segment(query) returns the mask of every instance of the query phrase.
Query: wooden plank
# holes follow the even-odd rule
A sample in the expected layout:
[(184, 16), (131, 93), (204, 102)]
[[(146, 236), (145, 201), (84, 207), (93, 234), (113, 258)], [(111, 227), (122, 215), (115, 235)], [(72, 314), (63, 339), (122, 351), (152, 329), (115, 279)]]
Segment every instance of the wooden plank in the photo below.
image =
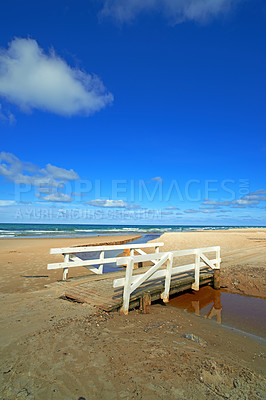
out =
[[(163, 252), (159, 253), (154, 253), (142, 255), (135, 256), (131, 257), (133, 258), (133, 263), (145, 262), (146, 261), (158, 260), (169, 253), (170, 252)], [(127, 260), (127, 257), (122, 257), (118, 259), (117, 260), (116, 262), (118, 266), (126, 264)]]
[(183, 256), (192, 255), (197, 253), (198, 252), (216, 252), (219, 248), (220, 250), (220, 246), (215, 246), (213, 247), (207, 247), (201, 248), (189, 249), (174, 251), (172, 251), (174, 257)]
[[(146, 253), (142, 250), (138, 248), (139, 249), (135, 249), (135, 251), (139, 253), (140, 255), (144, 255), (148, 254)], [(159, 253), (159, 247), (155, 247), (155, 253)], [(142, 262), (139, 262), (138, 268), (142, 268), (143, 267)], [(154, 260), (149, 260), (154, 264), (157, 262)]]
[(60, 269), (64, 268), (81, 267), (97, 265), (102, 264), (113, 263), (117, 261), (117, 258), (116, 258), (112, 257), (114, 258), (98, 259), (91, 260), (77, 261), (57, 263), (52, 263), (47, 265), (47, 269)]
[[(220, 268), (216, 266), (213, 261), (208, 259), (204, 254), (200, 254), (201, 259), (211, 268), (214, 269), (218, 269)], [(221, 260), (222, 259), (218, 258), (216, 260), (217, 263), (221, 262)]]
[[(190, 276), (190, 277), (185, 278), (174, 281), (171, 282), (170, 293), (170, 295), (186, 290), (191, 289), (194, 281), (194, 277)], [(156, 300), (160, 299), (161, 298), (161, 294), (164, 287), (164, 283), (157, 283), (159, 284), (153, 286), (147, 290), (147, 288), (140, 288), (136, 293), (131, 296), (131, 300), (133, 301), (138, 298), (144, 293), (148, 291), (152, 296), (156, 294)], [(213, 280), (213, 274), (205, 274), (200, 277), (200, 285), (205, 284), (207, 283), (205, 282), (211, 283)]]
[(138, 248), (136, 248), (135, 251), (139, 253), (141, 255), (145, 255), (148, 253), (145, 253), (142, 249)]
[[(184, 250), (172, 251), (171, 252), (173, 255), (173, 257), (187, 256), (196, 254), (198, 252), (215, 252), (221, 248), (217, 245), (216, 247), (212, 247), (193, 249), (188, 249)], [(134, 263), (156, 260), (161, 255), (167, 254), (169, 252), (164, 252), (160, 253), (153, 253), (145, 255), (134, 256), (133, 259)], [(117, 265), (122, 265), (126, 263), (124, 256), (117, 261)]]
[[(181, 266), (173, 267), (172, 270), (172, 275), (173, 275), (190, 271), (195, 269), (195, 263), (190, 263), (192, 264), (188, 264)], [(166, 271), (166, 269), (162, 269), (160, 270), (155, 272), (152, 278), (151, 279), (161, 278), (165, 277)], [(113, 285), (114, 288), (124, 286), (125, 280), (124, 276), (123, 278), (119, 278), (114, 280)], [(136, 279), (138, 279), (138, 275), (141, 275), (139, 274), (135, 274), (132, 278), (132, 282), (135, 282)], [(199, 263), (200, 268), (205, 266), (206, 265), (203, 261)], [(216, 258), (211, 261), (216, 262)], [(162, 254), (164, 253), (159, 253)]]
[[(112, 280), (109, 278), (108, 280), (91, 282), (89, 283), (83, 283), (78, 286), (73, 287), (66, 290), (65, 295), (74, 300), (87, 303), (108, 311), (121, 309), (123, 298), (121, 289), (118, 293), (113, 290), (112, 286)], [(161, 298), (161, 294), (164, 288), (164, 282), (156, 282), (151, 288), (141, 287), (130, 297), (129, 308), (135, 307), (139, 305), (140, 300), (146, 292), (150, 293), (152, 302)], [(191, 288), (194, 281), (194, 276), (190, 276), (180, 279), (175, 279), (171, 281), (169, 294), (172, 295)], [(207, 273), (205, 272), (200, 274), (200, 286), (206, 284), (213, 282), (213, 273)], [(104, 289), (104, 295), (102, 294)]]
[(151, 277), (155, 272), (161, 266), (167, 261), (169, 255), (167, 253), (166, 255), (162, 257), (160, 261), (143, 274), (138, 275), (137, 279), (134, 280), (134, 282), (130, 288), (130, 293), (131, 293), (139, 286), (144, 282), (147, 280), (151, 279)]

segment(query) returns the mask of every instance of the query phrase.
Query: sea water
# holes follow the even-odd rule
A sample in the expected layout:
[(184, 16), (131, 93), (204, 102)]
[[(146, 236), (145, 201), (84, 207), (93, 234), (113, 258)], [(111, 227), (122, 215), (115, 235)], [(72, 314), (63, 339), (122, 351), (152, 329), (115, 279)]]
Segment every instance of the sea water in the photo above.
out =
[(0, 226), (0, 238), (23, 238), (27, 237), (31, 238), (36, 237), (80, 237), (112, 235), (127, 235), (135, 234), (133, 235), (154, 234), (160, 235), (166, 232), (199, 231), (208, 230), (216, 230), (234, 228), (242, 228), (244, 227), (230, 226), (217, 226), (179, 225), (172, 226), (166, 225), (115, 225), (63, 224), (29, 224), (7, 223), (2, 223)]

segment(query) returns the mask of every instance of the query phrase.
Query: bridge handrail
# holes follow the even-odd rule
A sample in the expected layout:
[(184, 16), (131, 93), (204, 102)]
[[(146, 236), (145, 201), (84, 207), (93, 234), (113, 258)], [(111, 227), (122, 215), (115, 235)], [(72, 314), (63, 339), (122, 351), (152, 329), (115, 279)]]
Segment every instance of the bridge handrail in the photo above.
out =
[[(160, 295), (164, 302), (168, 302), (171, 280), (173, 275), (186, 272), (193, 270), (195, 271), (195, 280), (192, 285), (192, 289), (199, 290), (200, 276), (200, 269), (207, 266), (214, 270), (219, 270), (221, 261), (220, 254), (220, 246), (216, 246), (212, 247), (206, 247), (202, 248), (181, 250), (168, 252), (155, 253), (137, 256), (125, 257), (121, 258), (117, 261), (117, 265), (124, 265), (126, 262), (126, 274), (124, 278), (116, 279), (113, 282), (113, 288), (124, 287), (123, 296), (123, 305), (121, 310), (126, 314), (128, 313), (130, 298), (130, 296), (143, 282), (164, 277), (165, 279), (164, 292)], [(145, 273), (133, 275), (133, 269), (134, 263), (151, 261), (155, 264)], [(173, 266), (173, 258), (185, 255), (195, 255), (195, 262), (190, 264), (174, 267)], [(215, 252), (216, 255), (214, 259), (209, 260), (205, 254), (210, 252)], [(167, 263), (166, 269), (159, 269), (164, 263)]]
[[(64, 261), (57, 263), (50, 263), (47, 265), (47, 269), (63, 269), (63, 281), (67, 278), (69, 268), (78, 267), (84, 267), (97, 274), (103, 274), (103, 265), (109, 263), (116, 263), (119, 259), (118, 257), (114, 257), (104, 258), (105, 251), (114, 250), (125, 250), (129, 252), (132, 257), (135, 251), (141, 254), (142, 256), (147, 254), (141, 249), (150, 248), (155, 248), (155, 254), (159, 254), (160, 247), (165, 244), (162, 242), (154, 242), (156, 243), (130, 244), (113, 245), (91, 246), (74, 247), (58, 248), (54, 248), (50, 249), (50, 254), (62, 254), (64, 257)], [(84, 260), (79, 257), (79, 254), (84, 253), (94, 252), (95, 251), (100, 251), (100, 257), (97, 259), (92, 259)], [(100, 266), (97, 268), (92, 266)], [(127, 259), (129, 257), (122, 257), (125, 258)]]
[(164, 246), (164, 242), (160, 242), (156, 243), (133, 244), (109, 245), (86, 246), (75, 247), (57, 248), (51, 248), (50, 250), (50, 254), (65, 254), (84, 253), (95, 251), (107, 251), (111, 250), (130, 249), (146, 248), (159, 247)]
[[(215, 252), (220, 250), (220, 246), (216, 246), (214, 247), (208, 247), (192, 249), (188, 249), (175, 251), (171, 251), (174, 257), (190, 255), (193, 255), (199, 252), (205, 253), (210, 252)], [(133, 262), (136, 263), (148, 261), (151, 261), (160, 259), (162, 255), (167, 254), (170, 252), (162, 252), (157, 254), (153, 253), (142, 255), (133, 256)], [(128, 257), (120, 257), (117, 261), (117, 265), (122, 265), (126, 264)]]

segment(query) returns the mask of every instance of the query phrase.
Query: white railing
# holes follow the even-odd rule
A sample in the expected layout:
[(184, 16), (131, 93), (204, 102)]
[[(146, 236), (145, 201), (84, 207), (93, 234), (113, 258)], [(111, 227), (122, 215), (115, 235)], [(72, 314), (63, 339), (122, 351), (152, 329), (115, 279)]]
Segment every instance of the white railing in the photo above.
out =
[[(171, 278), (175, 275), (193, 270), (194, 270), (194, 282), (192, 285), (192, 289), (199, 290), (200, 280), (200, 269), (207, 266), (214, 270), (219, 270), (221, 261), (220, 254), (220, 246), (212, 247), (166, 252), (119, 258), (117, 261), (117, 265), (122, 265), (126, 264), (126, 273), (125, 278), (115, 279), (113, 283), (113, 288), (124, 287), (123, 296), (123, 303), (121, 311), (127, 314), (128, 312), (131, 294), (146, 281), (154, 280), (160, 278), (165, 278), (164, 292), (160, 295), (164, 302), (168, 302), (171, 282)], [(133, 267), (135, 263), (145, 262), (146, 261), (152, 261), (154, 265), (145, 272), (145, 273), (133, 275)], [(190, 264), (174, 267), (173, 266), (173, 259), (177, 257), (186, 256), (195, 255), (195, 262)], [(208, 253), (214, 251), (216, 255), (214, 259), (208, 259), (204, 253)], [(160, 268), (166, 263), (166, 269), (160, 269)]]
[[(47, 265), (47, 269), (63, 269), (63, 281), (67, 278), (69, 268), (78, 267), (84, 267), (97, 274), (103, 274), (103, 265), (105, 264), (116, 263), (121, 258), (115, 257), (104, 258), (106, 251), (120, 250), (125, 252), (127, 256), (134, 256), (135, 251), (143, 256), (147, 254), (141, 249), (148, 248), (155, 248), (155, 253), (158, 254), (159, 252), (159, 248), (165, 244), (161, 242), (159, 243), (129, 244), (114, 245), (92, 246), (76, 247), (58, 248), (54, 248), (50, 249), (50, 254), (62, 254), (64, 257), (64, 262), (56, 263), (52, 263)], [(100, 255), (98, 259), (86, 259), (79, 257), (86, 254), (92, 252), (100, 252)], [(96, 267), (98, 264), (98, 268)], [(123, 258), (124, 259), (129, 257)]]

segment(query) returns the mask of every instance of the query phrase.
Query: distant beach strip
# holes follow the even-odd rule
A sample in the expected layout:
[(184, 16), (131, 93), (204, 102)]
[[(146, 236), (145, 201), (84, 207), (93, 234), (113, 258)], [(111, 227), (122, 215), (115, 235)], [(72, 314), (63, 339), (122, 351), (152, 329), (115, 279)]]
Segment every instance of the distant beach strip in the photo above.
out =
[(224, 230), (236, 228), (238, 229), (245, 228), (261, 228), (258, 226), (219, 226), (177, 225), (173, 226), (165, 225), (104, 225), (66, 224), (14, 224), (2, 223), (0, 226), (0, 238), (38, 238), (75, 237), (106, 236), (115, 235), (148, 235), (146, 234), (159, 236), (165, 232), (203, 231), (206, 230)]

